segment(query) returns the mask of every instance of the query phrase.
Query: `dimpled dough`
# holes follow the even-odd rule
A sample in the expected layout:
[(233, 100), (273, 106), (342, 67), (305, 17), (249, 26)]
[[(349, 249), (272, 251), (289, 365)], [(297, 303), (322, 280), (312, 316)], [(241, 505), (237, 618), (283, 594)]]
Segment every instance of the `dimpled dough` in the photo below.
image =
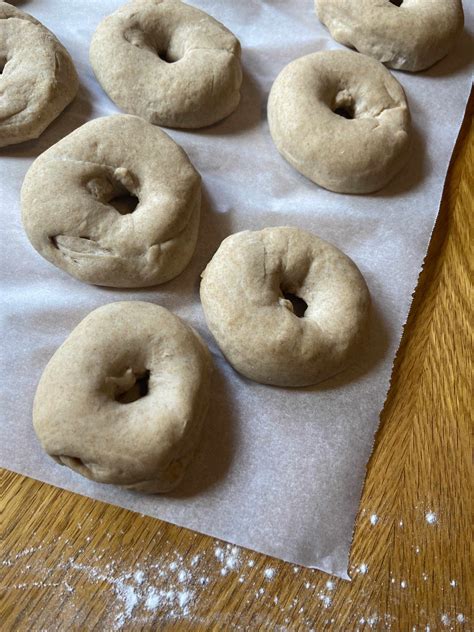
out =
[[(370, 298), (364, 278), (352, 260), (335, 247), (310, 233), (293, 227), (274, 227), (256, 231), (245, 231), (232, 235), (224, 240), (203, 273), (200, 291), (203, 309), (208, 326), (225, 356), (235, 369), (252, 380), (267, 384), (292, 387), (312, 385), (343, 370), (357, 359), (364, 343), (368, 317)], [(294, 295), (306, 302), (307, 307), (302, 318), (297, 316), (288, 295)]]
[(99, 308), (89, 314), (73, 331), (47, 364), (38, 385), (33, 408), (33, 425), (44, 450), (59, 463), (90, 479), (103, 483), (112, 483), (132, 489), (151, 493), (168, 491), (179, 483), (193, 454), (208, 407), (212, 367), (210, 353), (196, 332), (163, 307), (143, 302), (116, 302)]
[[(201, 196), (200, 178), (185, 153), (166, 133), (138, 117), (127, 115), (116, 115), (93, 120), (73, 132), (37, 158), (27, 173), (21, 191), (22, 218), (25, 230), (34, 248), (49, 261), (78, 279), (93, 284), (117, 287), (143, 287), (165, 282), (177, 276), (187, 265), (195, 249), (199, 224)], [(114, 203), (128, 193), (138, 198), (138, 204), (132, 213)]]
[(78, 90), (78, 78), (70, 55), (54, 35), (33, 17), (4, 2), (0, 2), (0, 147), (22, 142), (37, 138), (74, 98)]
[(168, 127), (195, 128), (207, 126), (222, 119), (235, 110), (239, 102), (242, 77), (239, 42), (231, 32), (205, 12), (177, 0), (135, 0), (120, 8), (100, 23), (93, 37), (90, 49), (90, 60), (98, 80), (111, 99), (124, 111), (139, 115), (154, 124)]

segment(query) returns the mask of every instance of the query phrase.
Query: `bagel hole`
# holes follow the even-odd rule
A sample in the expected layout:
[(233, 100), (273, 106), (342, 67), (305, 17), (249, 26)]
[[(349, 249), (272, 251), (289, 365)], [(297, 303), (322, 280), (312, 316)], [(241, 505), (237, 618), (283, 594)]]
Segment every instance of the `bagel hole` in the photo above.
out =
[(146, 396), (149, 391), (149, 385), (150, 371), (146, 369), (144, 372), (138, 373), (134, 373), (135, 383), (130, 388), (123, 392), (117, 393), (115, 396), (115, 400), (120, 403), (125, 404), (132, 403)]
[(169, 64), (175, 63), (176, 62), (180, 60), (174, 56), (170, 55), (169, 49), (165, 49), (167, 50), (158, 50), (157, 53), (158, 57), (163, 61)]
[(286, 300), (290, 301), (293, 307), (293, 314), (299, 318), (303, 318), (305, 313), (308, 306), (306, 302), (301, 297), (289, 292), (282, 291), (283, 296)]
[(122, 215), (132, 214), (136, 209), (139, 203), (138, 197), (128, 192), (115, 197), (108, 201), (109, 205), (113, 206), (118, 213)]
[(400, 7), (403, 3), (404, 0), (389, 0), (390, 3), (395, 6)]
[(350, 120), (354, 119), (354, 113), (351, 107), (347, 106), (342, 106), (344, 107), (337, 107), (334, 111), (334, 113), (346, 119)]

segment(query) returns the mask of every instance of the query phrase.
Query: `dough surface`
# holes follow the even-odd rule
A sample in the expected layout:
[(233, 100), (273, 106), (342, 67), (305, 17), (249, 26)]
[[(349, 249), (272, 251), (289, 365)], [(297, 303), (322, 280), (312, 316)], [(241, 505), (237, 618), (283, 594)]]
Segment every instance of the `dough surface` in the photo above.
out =
[(153, 493), (169, 491), (179, 483), (194, 452), (208, 407), (212, 366), (210, 353), (197, 333), (165, 308), (146, 302), (117, 302), (100, 307), (89, 314), (73, 331), (49, 361), (41, 377), (34, 400), (33, 413), (34, 428), (44, 450), (58, 462), (97, 482), (117, 484), (131, 489)]
[[(295, 387), (315, 384), (341, 371), (357, 360), (366, 333), (370, 299), (365, 281), (355, 264), (337, 248), (308, 232), (292, 227), (273, 227), (254, 232), (245, 231), (232, 235), (224, 240), (203, 273), (200, 294), (206, 321), (222, 352), (235, 369), (250, 379), (266, 384)], [(294, 295), (308, 304), (302, 318), (296, 315), (298, 308)]]
[(200, 128), (221, 120), (235, 110), (239, 102), (242, 77), (240, 58), (240, 44), (233, 34), (220, 23), (204, 12), (177, 0), (133, 0), (103, 20), (99, 25), (93, 37), (90, 49), (90, 60), (98, 80), (111, 99), (124, 111), (138, 115), (156, 125), (180, 128)]
[(5, 2), (0, 3), (0, 147), (6, 146), (37, 138), (76, 96), (79, 87), (78, 78), (70, 55), (54, 35), (33, 17)]
[(390, 2), (392, 0), (315, 0), (316, 12), (320, 20), (328, 29), (335, 40), (360, 52), (373, 57), (392, 68), (416, 72), (428, 68), (447, 55), (454, 45), (463, 27), (464, 19), (461, 0), (407, 0)]
[(33, 246), (41, 255), (79, 280), (94, 284), (116, 287), (144, 287), (166, 282), (179, 274), (187, 265), (194, 251), (198, 234), (201, 198), (200, 177), (181, 148), (165, 132), (137, 117), (128, 115), (116, 115), (92, 120), (76, 130), (38, 157), (27, 173), (22, 187), (21, 198), (23, 225)]
[(272, 138), (281, 155), (297, 170), (315, 183), (334, 192), (360, 194), (377, 191), (387, 184), (404, 166), (409, 156), (410, 136), (410, 116), (403, 88), (384, 66), (376, 60), (354, 52), (337, 50), (319, 52), (296, 59), (283, 69), (273, 84), (268, 101), (268, 119)]

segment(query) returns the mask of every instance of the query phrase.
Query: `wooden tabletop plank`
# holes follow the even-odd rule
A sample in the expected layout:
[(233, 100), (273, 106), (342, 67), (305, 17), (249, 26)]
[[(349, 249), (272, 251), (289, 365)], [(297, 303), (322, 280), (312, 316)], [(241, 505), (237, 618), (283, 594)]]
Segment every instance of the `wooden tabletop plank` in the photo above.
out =
[(260, 555), (160, 521), (72, 494), (3, 470), (1, 481), (2, 558), (0, 584), (0, 630), (22, 631), (151, 629), (172, 630), (379, 630), (421, 631), (474, 629), (470, 608), (469, 525), (470, 478), (471, 342), (468, 318), (472, 301), (470, 281), (474, 169), (473, 99), (472, 98), (445, 188), (442, 207), (396, 361), (390, 392), (383, 412), (357, 520), (351, 556), (352, 583)]

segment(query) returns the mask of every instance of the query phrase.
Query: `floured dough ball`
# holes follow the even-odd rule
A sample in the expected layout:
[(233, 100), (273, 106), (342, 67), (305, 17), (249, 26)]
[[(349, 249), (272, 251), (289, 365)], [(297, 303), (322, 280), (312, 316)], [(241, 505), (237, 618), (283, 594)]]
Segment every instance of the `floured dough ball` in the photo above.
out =
[(162, 307), (146, 302), (116, 302), (99, 308), (92, 312), (77, 326), (50, 360), (41, 377), (34, 400), (33, 415), (34, 428), (45, 451), (59, 463), (94, 481), (115, 484), (131, 489), (153, 493), (169, 491), (179, 483), (194, 452), (208, 407), (212, 366), (210, 353), (198, 334), (177, 317)]
[(292, 227), (274, 227), (256, 231), (245, 231), (232, 235), (224, 240), (203, 273), (200, 292), (203, 309), (209, 328), (225, 356), (235, 369), (250, 379), (266, 384), (295, 387), (315, 384), (343, 370), (356, 361), (363, 347), (367, 326), (370, 298), (365, 280), (353, 261), (333, 245), (308, 232)]
[(75, 97), (79, 88), (78, 78), (70, 55), (54, 35), (33, 17), (5, 2), (0, 2), (0, 147), (6, 146), (38, 138), (49, 125)]
[(180, 128), (201, 128), (223, 119), (235, 110), (239, 102), (242, 77), (239, 42), (231, 32), (208, 14), (179, 0), (133, 0), (104, 19), (99, 25), (93, 37), (90, 49), (90, 60), (98, 80), (111, 99), (125, 112), (136, 114), (156, 125)]
[(137, 117), (128, 115), (115, 115), (93, 120), (71, 133), (37, 158), (27, 173), (21, 190), (21, 201), (23, 225), (33, 246), (44, 258), (81, 281), (115, 287), (142, 287), (163, 283), (177, 276), (188, 264), (195, 250), (199, 225), (201, 198), (201, 180), (184, 151), (165, 132)]

